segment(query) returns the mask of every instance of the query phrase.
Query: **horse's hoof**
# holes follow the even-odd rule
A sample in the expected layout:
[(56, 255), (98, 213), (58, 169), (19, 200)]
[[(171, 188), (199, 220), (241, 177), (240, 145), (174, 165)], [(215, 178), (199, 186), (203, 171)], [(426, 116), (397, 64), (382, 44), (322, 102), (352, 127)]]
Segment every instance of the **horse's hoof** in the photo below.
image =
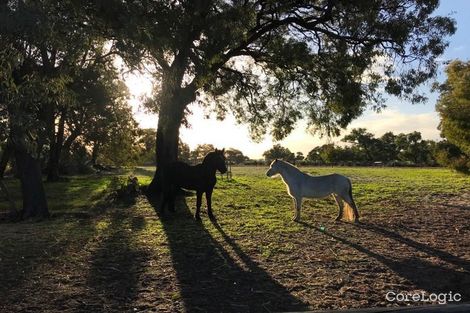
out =
[(341, 221), (341, 217), (339, 216), (335, 218), (335, 222), (340, 222)]

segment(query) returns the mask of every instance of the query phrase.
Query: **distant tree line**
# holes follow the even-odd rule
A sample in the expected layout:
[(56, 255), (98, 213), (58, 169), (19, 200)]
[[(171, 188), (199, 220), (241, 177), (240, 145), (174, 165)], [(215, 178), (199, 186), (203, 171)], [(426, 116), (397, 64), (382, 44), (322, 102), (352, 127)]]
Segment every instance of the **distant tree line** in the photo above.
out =
[(263, 156), (266, 162), (270, 162), (276, 158), (299, 164), (320, 165), (374, 165), (401, 166), (429, 166), (446, 165), (447, 158), (461, 154), (462, 152), (458, 147), (446, 140), (437, 142), (432, 140), (423, 140), (420, 132), (416, 132), (395, 134), (391, 132), (387, 132), (380, 137), (376, 137), (364, 128), (352, 129), (351, 133), (343, 137), (342, 140), (347, 145), (341, 146), (333, 143), (321, 145), (314, 148), (304, 157), (301, 152), (294, 153), (278, 144), (264, 152)]
[[(211, 144), (199, 144), (193, 150), (185, 143), (180, 140), (179, 147), (178, 160), (191, 164), (201, 163), (206, 155), (210, 152), (215, 150), (215, 146)], [(139, 164), (144, 165), (155, 165), (156, 160), (155, 157), (155, 141), (156, 129), (147, 129), (143, 131), (147, 134), (138, 141), (141, 146), (140, 155), (138, 156)], [(226, 159), (229, 164), (236, 165), (244, 164), (250, 159), (244, 155), (242, 151), (234, 148), (226, 148), (225, 153)]]

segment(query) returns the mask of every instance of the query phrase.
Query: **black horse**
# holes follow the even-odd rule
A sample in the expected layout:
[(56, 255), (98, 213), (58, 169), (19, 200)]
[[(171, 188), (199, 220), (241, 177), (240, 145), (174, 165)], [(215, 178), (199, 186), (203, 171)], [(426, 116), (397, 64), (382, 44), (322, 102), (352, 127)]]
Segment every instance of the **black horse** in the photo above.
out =
[(224, 149), (220, 150), (216, 150), (207, 154), (201, 164), (191, 166), (183, 162), (176, 161), (167, 165), (161, 170), (162, 188), (163, 194), (161, 208), (163, 211), (167, 202), (170, 211), (174, 211), (176, 192), (178, 188), (182, 188), (190, 190), (195, 190), (197, 195), (197, 202), (196, 206), (195, 219), (200, 219), (200, 210), (202, 202), (202, 194), (206, 193), (207, 208), (209, 218), (214, 219), (211, 204), (211, 198), (214, 187), (216, 183), (216, 170), (220, 171), (222, 174), (227, 172), (224, 153)]

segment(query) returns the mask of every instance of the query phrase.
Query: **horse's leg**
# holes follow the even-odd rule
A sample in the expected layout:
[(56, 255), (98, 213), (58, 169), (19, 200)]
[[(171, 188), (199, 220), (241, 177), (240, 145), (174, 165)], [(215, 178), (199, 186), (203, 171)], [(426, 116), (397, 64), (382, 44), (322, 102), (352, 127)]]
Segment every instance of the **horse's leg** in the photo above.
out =
[(203, 192), (199, 191), (197, 191), (196, 211), (194, 216), (196, 220), (200, 220), (200, 210), (202, 202), (202, 196)]
[(333, 194), (333, 196), (338, 206), (339, 210), (338, 216), (337, 216), (335, 220), (338, 221), (343, 217), (343, 209), (344, 205), (343, 202), (340, 197), (335, 194)]
[(211, 198), (213, 190), (212, 189), (207, 191), (206, 192), (206, 197), (207, 207), (208, 215), (210, 219), (215, 219), (214, 215), (213, 215), (211, 203)]
[(293, 221), (299, 222), (300, 220), (300, 213), (302, 202), (302, 197), (294, 196), (293, 198), (294, 202), (295, 214), (293, 218)]

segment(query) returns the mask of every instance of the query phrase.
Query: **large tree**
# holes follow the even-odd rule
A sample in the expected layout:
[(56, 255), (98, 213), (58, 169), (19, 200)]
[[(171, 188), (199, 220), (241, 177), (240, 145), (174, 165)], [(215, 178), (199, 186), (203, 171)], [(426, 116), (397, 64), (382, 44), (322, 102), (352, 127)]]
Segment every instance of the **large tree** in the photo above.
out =
[(441, 135), (449, 141), (457, 146), (470, 157), (470, 61), (464, 62), (457, 60), (450, 63), (446, 69), (447, 79), (443, 84), (439, 86), (440, 94), (436, 108), (440, 115), (441, 119), (439, 127), (441, 131)]
[[(301, 1), (228, 1), (218, 0), (154, 1), (110, 1), (92, 2), (99, 17), (95, 22), (105, 28), (109, 26), (114, 29), (113, 38), (118, 40), (118, 47), (134, 61), (137, 56), (144, 56), (151, 65), (158, 80), (152, 107), (159, 115), (156, 140), (156, 159), (159, 167), (177, 158), (179, 128), (185, 120), (189, 104), (196, 101), (211, 108), (221, 118), (230, 111), (238, 121), (248, 123), (253, 137), (258, 138), (268, 131), (277, 139), (281, 139), (293, 129), (297, 120), (304, 117), (309, 121), (311, 128), (329, 134), (336, 134), (368, 106), (379, 108), (383, 106), (379, 93), (384, 87), (386, 92), (416, 101), (422, 100), (422, 96), (414, 93), (416, 87), (434, 75), (436, 71), (435, 60), (447, 46), (446, 37), (455, 31), (453, 22), (450, 18), (432, 15), (438, 4), (438, 0), (414, 0), (392, 1), (370, 0), (344, 1), (335, 0)], [(155, 178), (149, 189), (155, 187)]]
[(61, 152), (61, 144), (67, 132), (65, 121), (70, 118), (68, 108), (73, 98), (71, 84), (77, 76), (77, 71), (92, 63), (100, 62), (113, 53), (103, 53), (104, 42), (98, 37), (87, 21), (86, 8), (75, 0), (57, 1), (44, 0), (36, 1), (29, 0), (11, 1), (0, 1), (0, 76), (0, 106), (8, 112), (8, 118), (5, 122), (9, 137), (9, 146), (13, 152), (21, 184), (23, 199), (23, 217), (44, 216), (49, 215), (42, 180), (40, 161), (47, 146), (49, 150), (49, 173), (51, 178), (57, 177), (57, 165)]

